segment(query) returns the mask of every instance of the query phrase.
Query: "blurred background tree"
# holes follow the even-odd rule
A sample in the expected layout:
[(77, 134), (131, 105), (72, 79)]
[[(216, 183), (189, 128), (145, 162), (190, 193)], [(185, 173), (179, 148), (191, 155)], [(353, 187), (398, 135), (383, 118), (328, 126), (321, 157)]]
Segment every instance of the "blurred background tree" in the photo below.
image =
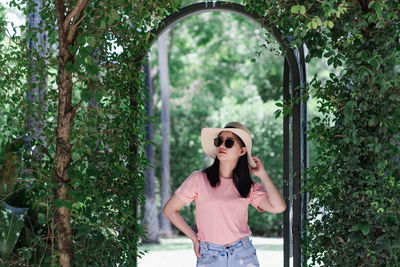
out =
[[(200, 132), (203, 127), (222, 127), (230, 121), (239, 121), (251, 130), (253, 141), (253, 154), (259, 157), (276, 186), (282, 189), (283, 163), (283, 123), (282, 118), (274, 119), (275, 102), (282, 99), (283, 69), (283, 57), (275, 52), (277, 45), (274, 40), (269, 40), (267, 32), (257, 23), (243, 16), (225, 12), (206, 12), (186, 18), (173, 26), (169, 33), (168, 42), (169, 50), (168, 54), (170, 87), (170, 107), (171, 123), (170, 136), (171, 194), (188, 176), (192, 171), (202, 169), (210, 165), (212, 161), (203, 152), (200, 140)], [(158, 74), (158, 55), (157, 46), (153, 45), (150, 52), (155, 94), (153, 98), (154, 116), (155, 168), (157, 189), (156, 194), (160, 193), (161, 161), (161, 98)], [(249, 225), (254, 235), (271, 236), (282, 236), (282, 214), (258, 213), (255, 208), (249, 207)], [(309, 77), (316, 75), (323, 80), (331, 72), (324, 61), (319, 60), (309, 63)], [(194, 201), (181, 210), (181, 214), (192, 228), (197, 231), (195, 223), (195, 205)], [(315, 102), (311, 97), (308, 104), (309, 120), (316, 114)], [(309, 143), (310, 161), (314, 154), (314, 145)], [(271, 49), (262, 49), (266, 46)]]

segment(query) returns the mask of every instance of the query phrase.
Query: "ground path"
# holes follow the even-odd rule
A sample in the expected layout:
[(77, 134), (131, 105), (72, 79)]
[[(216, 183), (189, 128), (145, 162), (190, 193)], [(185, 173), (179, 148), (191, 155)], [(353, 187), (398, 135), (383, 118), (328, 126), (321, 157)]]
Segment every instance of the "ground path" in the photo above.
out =
[[(141, 259), (138, 259), (138, 267), (196, 267), (196, 256), (195, 256), (192, 243), (190, 239), (183, 237), (176, 238), (162, 239), (160, 245), (145, 245), (140, 247), (139, 251), (149, 250), (149, 252), (143, 255)], [(254, 247), (256, 248), (257, 254), (261, 267), (283, 267), (283, 238), (252, 237)]]

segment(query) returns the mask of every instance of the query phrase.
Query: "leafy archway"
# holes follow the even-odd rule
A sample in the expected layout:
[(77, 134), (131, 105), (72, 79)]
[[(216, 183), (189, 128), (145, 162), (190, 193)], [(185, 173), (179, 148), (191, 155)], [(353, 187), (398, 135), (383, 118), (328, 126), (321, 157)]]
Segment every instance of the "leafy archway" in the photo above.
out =
[[(44, 156), (42, 161), (33, 159), (30, 151), (23, 152), (24, 170), (32, 170), (31, 175), (21, 177), (21, 192), (30, 186), (19, 202), (30, 206), (30, 214), (11, 260), (36, 265), (43, 263), (70, 266), (72, 262), (92, 265), (100, 260), (102, 264), (134, 264), (138, 237), (143, 233), (133, 207), (142, 201), (143, 171), (146, 165), (141, 149), (146, 142), (142, 128), (145, 122), (141, 65), (149, 43), (150, 32), (146, 32), (148, 26), (176, 11), (182, 1), (73, 1), (57, 0), (55, 4), (47, 3), (37, 13), (43, 17), (43, 27), (21, 27), (23, 35), (8, 35), (9, 42), (1, 52), (0, 63), (2, 69), (0, 94), (2, 102), (1, 109), (7, 116), (1, 118), (2, 145), (12, 142), (13, 137), (27, 134), (24, 123), (27, 114), (40, 109), (34, 105), (27, 105), (24, 96), (34, 86), (44, 86), (41, 82), (26, 83), (40, 69), (40, 81), (44, 81), (48, 74), (47, 125), (43, 132), (49, 145), (43, 145), (40, 139), (34, 140)], [(304, 255), (315, 264), (350, 266), (374, 266), (397, 265), (400, 257), (399, 211), (400, 179), (398, 164), (400, 121), (399, 101), (400, 27), (399, 19), (400, 7), (397, 0), (379, 1), (362, 0), (342, 1), (304, 1), (300, 5), (297, 0), (275, 1), (244, 0), (245, 5), (261, 18), (266, 16), (271, 25), (276, 25), (286, 38), (292, 36), (289, 46), (306, 44), (310, 52), (308, 57), (326, 57), (330, 65), (342, 68), (340, 75), (331, 74), (329, 80), (324, 84), (315, 79), (305, 86), (306, 96), (312, 89), (320, 100), (320, 110), (323, 116), (312, 121), (308, 137), (319, 142), (318, 161), (308, 171), (307, 190), (315, 202), (309, 203), (310, 219), (306, 224), (309, 235), (304, 242)], [(294, 103), (282, 103), (284, 114), (293, 116), (293, 138), (299, 137), (299, 91), (297, 87), (301, 82), (292, 74), (293, 94), (284, 96), (284, 100), (295, 99)], [(51, 52), (43, 58), (37, 50), (27, 48), (28, 41), (47, 31)], [(300, 178), (300, 158), (299, 139), (293, 140), (293, 160), (298, 164), (293, 178)], [(15, 7), (27, 14), (35, 9), (29, 5), (40, 1), (9, 1)], [(287, 70), (296, 71), (296, 62), (286, 49)], [(219, 7), (220, 2), (208, 2), (208, 8)], [(116, 53), (113, 49), (117, 42), (123, 52)], [(40, 68), (32, 70), (32, 57)], [(297, 234), (301, 225), (296, 223), (292, 230)], [(298, 206), (300, 197), (294, 200)]]
[[(289, 46), (287, 40), (282, 39), (282, 33), (277, 27), (273, 25), (264, 17), (259, 16), (256, 12), (249, 11), (242, 5), (234, 3), (221, 1), (222, 2), (206, 2), (193, 4), (182, 8), (178, 11), (168, 16), (158, 23), (160, 26), (151, 31), (149, 41), (149, 48), (157, 37), (178, 22), (187, 17), (203, 12), (222, 11), (229, 12), (233, 12), (249, 18), (257, 22), (263, 27), (269, 30), (281, 47), (284, 54), (284, 73), (283, 98), (286, 103), (294, 103), (291, 112), (286, 113), (284, 119), (284, 147), (283, 151), (284, 183), (284, 195), (287, 206), (284, 216), (284, 260), (285, 266), (289, 266), (289, 257), (293, 254), (293, 260), (296, 264), (300, 264), (301, 260), (301, 250), (300, 246), (301, 236), (302, 197), (300, 194), (302, 169), (301, 171), (302, 164), (301, 147), (306, 147), (306, 139), (301, 140), (302, 129), (300, 128), (301, 105), (306, 105), (299, 101), (300, 97), (300, 84), (304, 84), (305, 70), (304, 66), (303, 50), (299, 49), (300, 55), (297, 59), (294, 51)], [(290, 117), (291, 117), (292, 141), (292, 151), (290, 151), (289, 128)], [(289, 186), (290, 175), (293, 177), (292, 193), (289, 189), (290, 185)], [(141, 54), (136, 61), (141, 62), (146, 54)], [(290, 162), (290, 152), (292, 152), (292, 162)], [(147, 84), (148, 89), (151, 86)], [(292, 168), (292, 174), (289, 173)], [(289, 251), (292, 247), (293, 251)]]

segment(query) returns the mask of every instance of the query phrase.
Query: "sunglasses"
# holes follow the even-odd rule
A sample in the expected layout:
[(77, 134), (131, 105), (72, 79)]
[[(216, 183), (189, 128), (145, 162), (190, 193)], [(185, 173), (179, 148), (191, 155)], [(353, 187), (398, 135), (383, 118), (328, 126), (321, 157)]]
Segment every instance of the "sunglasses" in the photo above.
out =
[(229, 137), (225, 139), (225, 140), (220, 137), (218, 137), (214, 139), (214, 143), (215, 147), (217, 147), (221, 146), (223, 142), (225, 142), (225, 146), (226, 148), (230, 148), (234, 146), (235, 140), (233, 138)]

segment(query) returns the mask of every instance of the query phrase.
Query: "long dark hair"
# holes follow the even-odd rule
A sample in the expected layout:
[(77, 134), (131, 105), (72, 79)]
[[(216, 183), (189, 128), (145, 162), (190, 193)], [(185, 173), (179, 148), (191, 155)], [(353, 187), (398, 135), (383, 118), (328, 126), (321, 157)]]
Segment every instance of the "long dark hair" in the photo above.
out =
[[(243, 198), (247, 197), (250, 191), (251, 187), (254, 182), (250, 175), (250, 172), (248, 166), (248, 156), (247, 151), (244, 155), (240, 156), (237, 163), (235, 168), (233, 170), (233, 181), (238, 191)], [(203, 170), (206, 174), (211, 186), (216, 188), (220, 184), (219, 169), (220, 160), (216, 157), (212, 165), (208, 167)], [(241, 138), (234, 134), (240, 141), (241, 147), (245, 147), (245, 145)], [(220, 136), (220, 132), (218, 136)]]

